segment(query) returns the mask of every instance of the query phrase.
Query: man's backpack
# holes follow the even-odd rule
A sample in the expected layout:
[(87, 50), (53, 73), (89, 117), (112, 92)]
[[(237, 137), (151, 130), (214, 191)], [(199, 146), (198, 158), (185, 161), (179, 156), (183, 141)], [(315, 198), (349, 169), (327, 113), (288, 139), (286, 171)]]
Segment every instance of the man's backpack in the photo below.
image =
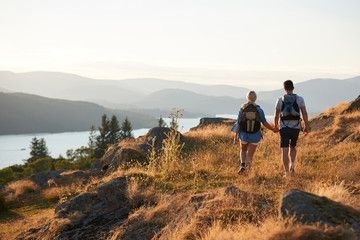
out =
[(243, 106), (243, 109), (240, 118), (240, 130), (247, 133), (255, 133), (260, 130), (261, 125), (260, 120), (260, 115), (256, 105), (255, 105), (251, 103), (248, 103)]
[(300, 120), (300, 114), (299, 107), (296, 101), (297, 97), (296, 94), (287, 94), (282, 97), (282, 103), (280, 115), (280, 119), (284, 121), (285, 120)]

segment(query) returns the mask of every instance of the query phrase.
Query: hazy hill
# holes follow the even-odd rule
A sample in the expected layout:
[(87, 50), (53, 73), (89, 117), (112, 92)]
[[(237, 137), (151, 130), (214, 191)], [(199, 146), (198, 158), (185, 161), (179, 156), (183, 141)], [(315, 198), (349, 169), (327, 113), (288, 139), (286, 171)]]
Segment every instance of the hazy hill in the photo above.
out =
[(111, 104), (127, 104), (137, 100), (143, 96), (160, 90), (169, 88), (186, 90), (210, 96), (226, 96), (239, 97), (245, 95), (248, 89), (239, 87), (223, 85), (208, 85), (196, 84), (179, 81), (172, 81), (149, 78), (136, 79), (116, 80), (97, 80), (72, 74), (53, 72), (39, 72), (15, 73), (4, 71), (0, 73), (0, 86), (14, 91), (30, 93), (48, 97), (54, 97), (73, 100), (86, 100), (101, 101)]
[[(199, 94), (189, 91), (185, 90), (173, 89), (165, 89), (153, 93), (147, 96), (140, 101), (133, 104), (136, 106), (142, 106), (145, 108), (149, 108), (153, 106), (158, 106), (160, 109), (181, 108), (191, 112), (203, 113), (203, 116), (218, 114), (237, 114), (240, 108), (241, 104), (245, 102), (245, 98), (236, 98), (224, 96), (220, 97), (216, 97)], [(256, 101), (260, 106), (265, 109), (270, 109), (271, 105), (265, 103), (260, 101)]]
[[(188, 83), (180, 81), (171, 81), (149, 78), (144, 78), (120, 80), (97, 80), (72, 74), (52, 72), (36, 72), (22, 73), (0, 72), (0, 86), (11, 91), (24, 92), (49, 97), (73, 100), (91, 101), (109, 108), (113, 108), (137, 110), (146, 108), (153, 116), (156, 112), (151, 112), (151, 109), (159, 109), (162, 111), (170, 111), (169, 107), (180, 106), (184, 106), (185, 110), (191, 112), (196, 115), (204, 114), (206, 115), (228, 111), (227, 114), (233, 113), (233, 109), (238, 109), (239, 102), (229, 103), (232, 99), (244, 99), (248, 89), (246, 88), (224, 85), (207, 85)], [(341, 101), (349, 101), (357, 97), (360, 87), (360, 77), (356, 77), (349, 79), (342, 80), (334, 79), (315, 79), (295, 84), (295, 92), (304, 97), (309, 113), (313, 115), (319, 113)], [(273, 113), (276, 99), (284, 93), (280, 85), (278, 90), (270, 91), (258, 92), (258, 102), (265, 110), (269, 114)], [(178, 89), (171, 92), (173, 93), (167, 93), (165, 89)], [(186, 97), (178, 95), (182, 90)], [(219, 108), (221, 112), (214, 111)], [(233, 105), (238, 107), (228, 107)]]
[(128, 79), (119, 81), (125, 88), (134, 89), (145, 94), (149, 94), (163, 89), (178, 89), (190, 91), (201, 94), (211, 96), (228, 96), (236, 98), (242, 97), (250, 90), (246, 88), (228, 85), (210, 85), (190, 83), (179, 81), (171, 81), (158, 79), (148, 78), (138, 78), (136, 79)]
[[(71, 94), (73, 88), (86, 88), (108, 87), (119, 88), (119, 90), (126, 90), (133, 94), (141, 94), (145, 95), (163, 89), (170, 88), (187, 90), (211, 96), (229, 96), (236, 97), (243, 96), (249, 89), (234, 86), (222, 85), (207, 85), (190, 83), (179, 81), (173, 81), (150, 78), (144, 78), (120, 80), (97, 80), (80, 76), (79, 75), (56, 72), (40, 72), (14, 73), (7, 71), (0, 71), (0, 86), (15, 91), (38, 94), (44, 96), (50, 96), (48, 95), (64, 98), (63, 96), (70, 97), (71, 99), (78, 98), (77, 94)], [(92, 97), (86, 96), (85, 99), (89, 99)], [(132, 98), (127, 100), (131, 102)]]
[(8, 90), (0, 87), (0, 92), (10, 92)]
[(150, 127), (156, 126), (156, 119), (142, 114), (125, 111), (111, 110), (92, 103), (73, 101), (54, 99), (42, 97), (34, 95), (19, 93), (0, 93), (0, 107), (1, 111), (0, 120), (0, 134), (17, 134), (32, 133), (76, 131), (89, 130), (91, 125), (99, 126), (102, 114), (106, 114), (110, 117), (114, 114), (119, 119), (120, 124), (127, 115), (132, 124), (133, 128)]
[[(356, 98), (360, 93), (360, 76), (355, 78), (342, 80), (332, 79), (315, 79), (295, 84), (295, 88), (294, 92), (304, 97), (308, 112), (315, 114), (319, 113), (335, 105), (340, 102), (344, 101), (348, 102)], [(270, 102), (275, 105), (276, 99), (283, 95), (285, 90), (280, 89), (279, 90), (260, 92), (258, 98), (264, 101)]]
[(129, 102), (142, 96), (142, 94), (132, 90), (123, 88), (114, 81), (106, 81), (96, 80), (72, 74), (53, 72), (34, 72), (24, 73), (0, 72), (0, 86), (13, 91), (28, 93), (39, 95), (46, 97), (66, 99), (69, 100), (92, 100), (93, 102), (102, 101), (121, 103)]

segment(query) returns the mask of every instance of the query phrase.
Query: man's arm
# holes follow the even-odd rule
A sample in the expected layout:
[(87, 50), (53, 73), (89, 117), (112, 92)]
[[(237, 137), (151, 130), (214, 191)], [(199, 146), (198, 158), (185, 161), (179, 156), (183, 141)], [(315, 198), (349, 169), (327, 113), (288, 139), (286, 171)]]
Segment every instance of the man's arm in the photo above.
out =
[(279, 129), (278, 122), (279, 124), (280, 110), (281, 109), (276, 108), (274, 116), (274, 125), (276, 126), (273, 126), (277, 129)]
[(305, 135), (307, 135), (309, 130), (308, 121), (308, 116), (307, 111), (305, 106), (301, 107), (300, 106), (301, 111), (305, 126), (304, 131), (303, 131)]

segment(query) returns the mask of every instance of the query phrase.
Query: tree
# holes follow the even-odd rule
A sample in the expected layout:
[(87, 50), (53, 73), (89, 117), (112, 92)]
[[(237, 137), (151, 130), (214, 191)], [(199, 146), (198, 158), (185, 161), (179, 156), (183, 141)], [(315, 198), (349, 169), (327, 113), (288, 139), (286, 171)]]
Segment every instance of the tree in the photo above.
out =
[[(98, 129), (100, 134), (96, 136), (95, 132), (95, 128), (93, 126), (91, 129), (89, 140), (89, 148), (94, 150), (92, 155), (96, 158), (98, 158), (102, 157), (109, 145), (114, 144), (116, 144), (121, 138), (122, 140), (122, 131), (120, 127), (119, 128), (119, 123), (115, 115), (112, 116), (111, 120), (108, 120), (106, 115), (105, 113), (102, 117), (101, 125)], [(131, 128), (131, 124), (130, 127)], [(131, 129), (130, 130), (131, 133)]]
[(118, 142), (120, 139), (121, 129), (119, 125), (119, 123), (115, 115), (113, 115), (110, 122), (110, 130), (108, 138), (110, 144), (114, 144)]
[(105, 113), (102, 117), (101, 126), (97, 129), (99, 130), (99, 134), (96, 138), (94, 153), (94, 157), (98, 158), (102, 157), (105, 152), (106, 148), (107, 149), (109, 143), (108, 136), (109, 138), (110, 128), (110, 122), (107, 118), (107, 116)]
[(128, 119), (128, 117), (126, 117), (122, 123), (121, 131), (120, 135), (121, 139), (123, 139), (133, 137), (132, 132), (132, 128), (131, 123)]
[(90, 129), (90, 133), (89, 137), (88, 146), (91, 151), (94, 151), (96, 147), (96, 136), (97, 138), (96, 133), (95, 127), (93, 124)]
[(38, 159), (42, 158), (46, 158), (50, 156), (49, 155), (48, 148), (47, 148), (45, 140), (43, 138), (39, 139), (38, 139), (35, 137), (34, 137), (31, 142), (30, 147), (30, 155), (31, 157), (26, 161), (29, 163), (34, 162)]
[(158, 121), (158, 127), (165, 127), (167, 125), (163, 119), (161, 115), (160, 116), (160, 117)]

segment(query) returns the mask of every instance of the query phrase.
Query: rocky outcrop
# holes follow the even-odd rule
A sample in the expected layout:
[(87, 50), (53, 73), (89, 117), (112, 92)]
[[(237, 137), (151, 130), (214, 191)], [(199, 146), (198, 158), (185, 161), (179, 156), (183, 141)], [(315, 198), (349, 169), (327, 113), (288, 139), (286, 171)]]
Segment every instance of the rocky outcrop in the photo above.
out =
[(312, 132), (313, 131), (322, 130), (333, 125), (334, 121), (334, 116), (332, 115), (329, 116), (329, 115), (320, 114), (319, 116), (315, 117), (309, 121), (309, 125)]
[(294, 217), (295, 221), (305, 224), (317, 224), (331, 226), (335, 227), (341, 225), (345, 225), (349, 228), (352, 228), (356, 232), (360, 233), (360, 212), (350, 207), (331, 200), (325, 197), (321, 197), (310, 193), (295, 189), (293, 189), (284, 193), (280, 210), (280, 217), (285, 218), (290, 217)]
[(347, 109), (346, 109), (340, 114), (349, 113), (360, 110), (360, 94), (354, 101), (350, 102), (349, 108), (348, 106)]
[(222, 125), (233, 126), (236, 121), (236, 120), (228, 118), (208, 118), (204, 117), (206, 118), (201, 118), (200, 121), (199, 125), (195, 127), (190, 129), (192, 131), (200, 128), (200, 129), (205, 127), (209, 125)]
[(60, 170), (56, 171), (44, 172), (33, 175), (28, 178), (29, 179), (33, 181), (38, 187), (42, 187), (46, 185), (50, 179), (54, 179), (59, 178), (61, 177), (61, 173), (62, 173), (68, 170)]
[[(99, 161), (94, 161), (91, 168), (93, 173), (98, 173), (102, 171), (108, 174), (115, 171), (119, 168), (126, 168), (134, 163), (147, 164), (147, 153), (151, 150), (153, 145), (156, 151), (159, 151), (161, 148), (165, 139), (167, 139), (172, 130), (170, 128), (162, 127), (156, 127), (151, 129), (150, 129), (146, 135), (137, 139), (127, 139), (109, 147), (103, 156)], [(180, 136), (180, 141), (183, 141), (183, 136), (178, 132), (177, 132)]]
[[(72, 199), (57, 206), (55, 210), (56, 217), (52, 222), (53, 225), (47, 223), (38, 229), (33, 229), (18, 236), (18, 239), (42, 239), (42, 236), (53, 236), (53, 239), (107, 239), (103, 232), (108, 233), (117, 226), (121, 226), (128, 217), (130, 210), (127, 202), (126, 191), (127, 186), (125, 177), (120, 177), (111, 180), (103, 184), (92, 191), (79, 195)], [(62, 222), (64, 224), (60, 227), (55, 225)]]

